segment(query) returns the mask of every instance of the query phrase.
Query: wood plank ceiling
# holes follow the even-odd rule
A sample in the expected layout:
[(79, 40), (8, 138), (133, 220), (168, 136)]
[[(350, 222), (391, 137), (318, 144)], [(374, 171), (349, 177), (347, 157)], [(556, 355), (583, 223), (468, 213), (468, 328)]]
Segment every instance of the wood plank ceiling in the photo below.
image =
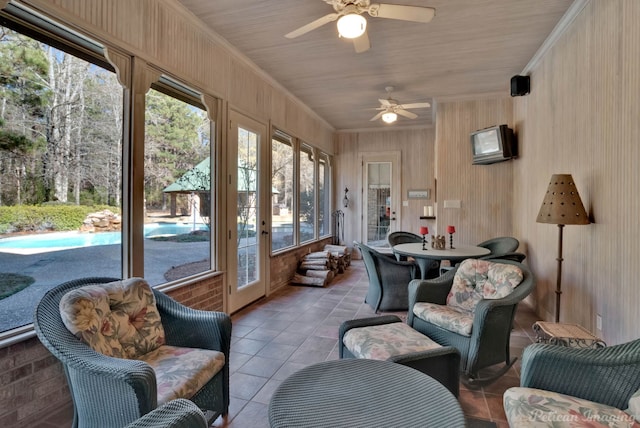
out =
[(177, 0), (197, 17), (337, 130), (354, 130), (414, 126), (429, 126), (433, 124), (433, 108), (410, 110), (419, 116), (415, 119), (400, 117), (395, 124), (387, 125), (380, 120), (371, 123), (379, 98), (386, 98), (385, 87), (394, 86), (392, 96), (402, 104), (429, 101), (437, 109), (437, 102), (451, 99), (481, 97), (498, 94), (509, 96), (510, 77), (521, 72), (571, 5), (573, 0), (389, 0), (385, 3), (436, 7), (436, 16), (428, 24), (370, 17), (365, 13), (371, 48), (363, 53), (356, 53), (351, 42), (338, 37), (335, 23), (330, 23), (294, 39), (285, 39), (284, 34), (334, 11), (333, 7), (321, 0)]

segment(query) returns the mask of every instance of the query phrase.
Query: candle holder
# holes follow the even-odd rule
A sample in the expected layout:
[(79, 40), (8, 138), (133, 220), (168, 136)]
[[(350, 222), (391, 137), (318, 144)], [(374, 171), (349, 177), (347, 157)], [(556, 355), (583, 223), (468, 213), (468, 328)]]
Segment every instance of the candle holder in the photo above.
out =
[(427, 250), (426, 243), (427, 243), (426, 238), (427, 233), (428, 235), (428, 227), (424, 226), (423, 226), (421, 227), (420, 228), (420, 233), (422, 236), (422, 250)]
[(450, 243), (450, 249), (455, 249), (455, 247), (453, 245), (453, 235), (455, 232), (455, 227), (453, 226), (447, 226), (447, 233), (449, 233)]

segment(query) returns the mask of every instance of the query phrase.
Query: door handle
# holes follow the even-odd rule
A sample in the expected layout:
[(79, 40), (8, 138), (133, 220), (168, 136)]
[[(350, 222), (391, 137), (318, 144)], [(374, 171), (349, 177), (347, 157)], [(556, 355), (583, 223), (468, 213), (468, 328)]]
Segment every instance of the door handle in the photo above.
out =
[(260, 234), (264, 235), (268, 235), (269, 233), (269, 232), (264, 230), (260, 232), (262, 233)]

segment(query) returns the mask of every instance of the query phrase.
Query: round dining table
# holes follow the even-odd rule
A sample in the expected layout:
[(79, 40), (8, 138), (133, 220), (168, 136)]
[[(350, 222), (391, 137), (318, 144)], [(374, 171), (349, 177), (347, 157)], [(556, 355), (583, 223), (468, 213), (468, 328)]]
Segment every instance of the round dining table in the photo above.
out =
[(273, 393), (269, 406), (268, 415), (271, 428), (369, 428), (392, 427), (413, 428), (436, 427), (461, 428), (465, 426), (464, 414), (458, 401), (450, 391), (435, 379), (413, 368), (392, 362), (366, 359), (342, 359), (322, 362), (303, 368), (283, 381)]
[(420, 268), (421, 274), (421, 279), (426, 279), (426, 274), (433, 260), (450, 260), (452, 265), (469, 258), (476, 258), (488, 255), (492, 252), (488, 248), (476, 246), (464, 245), (459, 245), (453, 248), (441, 249), (435, 249), (427, 247), (423, 249), (423, 243), (405, 243), (393, 246), (393, 252), (396, 254), (413, 257)]

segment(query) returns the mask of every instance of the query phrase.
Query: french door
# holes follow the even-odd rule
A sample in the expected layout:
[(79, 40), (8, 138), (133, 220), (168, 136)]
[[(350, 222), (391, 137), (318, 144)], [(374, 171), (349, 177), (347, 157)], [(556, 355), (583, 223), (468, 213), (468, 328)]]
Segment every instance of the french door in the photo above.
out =
[(386, 246), (388, 233), (397, 230), (401, 227), (399, 223), (400, 191), (400, 171), (401, 155), (399, 151), (387, 152), (365, 153), (361, 154), (363, 200), (362, 225), (362, 240), (367, 244), (374, 247)]
[(229, 163), (227, 216), (229, 224), (228, 243), (229, 312), (234, 312), (258, 299), (266, 294), (266, 270), (268, 254), (268, 227), (266, 220), (268, 215), (269, 191), (270, 183), (263, 179), (268, 159), (269, 142), (266, 137), (267, 133), (266, 126), (231, 110), (228, 151)]

